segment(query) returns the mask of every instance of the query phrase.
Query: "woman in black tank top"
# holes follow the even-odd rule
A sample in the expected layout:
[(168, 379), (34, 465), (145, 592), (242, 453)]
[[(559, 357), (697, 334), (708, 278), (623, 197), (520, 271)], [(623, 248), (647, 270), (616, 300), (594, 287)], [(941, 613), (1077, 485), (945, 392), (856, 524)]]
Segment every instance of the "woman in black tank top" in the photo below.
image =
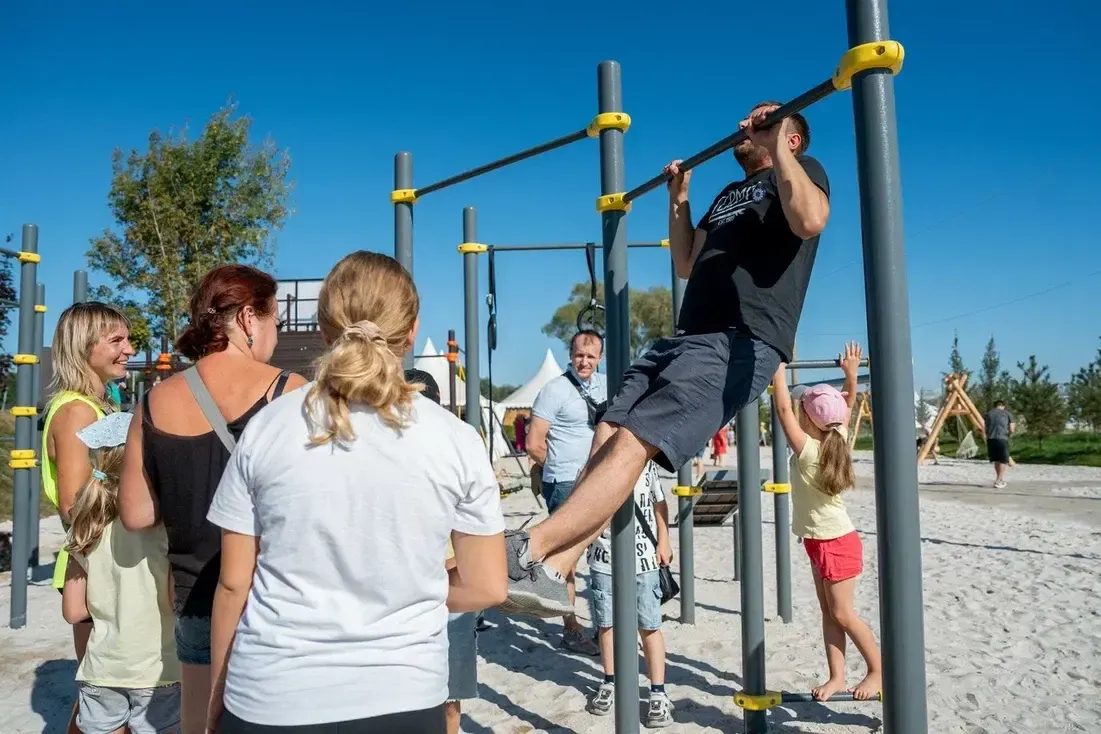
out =
[(174, 375), (146, 394), (140, 409), (140, 421), (132, 421), (120, 489), (120, 518), (129, 530), (144, 529), (163, 522), (169, 542), (168, 554), (172, 572), (177, 654), (183, 666), (181, 714), (182, 734), (203, 733), (211, 685), (210, 656), (210, 616), (219, 576), (221, 532), (205, 518), (234, 444), (250, 420), (284, 392), (306, 383), (302, 378), (268, 365), (277, 341), (276, 283), (269, 275), (248, 266), (230, 265), (209, 272), (190, 301), (190, 323), (176, 342), (177, 350), (194, 364), (185, 373)]

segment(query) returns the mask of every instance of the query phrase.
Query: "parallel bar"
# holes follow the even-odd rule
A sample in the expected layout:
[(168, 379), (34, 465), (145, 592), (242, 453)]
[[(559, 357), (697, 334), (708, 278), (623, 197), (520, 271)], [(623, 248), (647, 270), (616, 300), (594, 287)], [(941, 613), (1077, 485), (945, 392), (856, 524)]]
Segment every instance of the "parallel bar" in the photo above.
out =
[[(781, 106), (770, 114), (764, 121), (763, 127), (770, 127), (785, 118), (808, 107), (812, 104), (825, 98), (835, 91), (832, 79), (828, 79)], [(746, 136), (744, 129), (738, 131), (720, 140), (698, 153), (683, 160), (679, 166), (680, 171), (687, 171), (731, 149), (744, 140)], [(662, 173), (627, 192), (624, 198), (626, 202), (630, 202), (666, 183), (672, 177)]]
[[(583, 250), (597, 243), (564, 243), (562, 244), (534, 245), (487, 245), (488, 248), (496, 252), (525, 251), (546, 251), (569, 250)], [(636, 243), (628, 243), (627, 247), (632, 249), (639, 248), (662, 248), (665, 246), (660, 242), (640, 242)]]
[[(13, 469), (13, 530), (12, 537), (10, 623), (12, 630), (21, 628), (26, 625), (28, 573), (30, 550), (30, 534), (26, 524), (31, 512), (29, 505), (32, 497), (31, 472), (29, 468)], [(18, 351), (22, 354), (34, 354), (35, 303), (37, 290), (37, 262), (23, 261), (20, 269)], [(33, 393), (33, 369), (31, 364), (18, 364), (16, 374), (16, 406), (29, 407), (35, 404)], [(19, 416), (15, 418), (14, 449), (20, 451), (34, 451), (35, 417)], [(38, 253), (38, 227), (32, 224), (24, 224), (22, 228), (21, 252)]]
[[(795, 360), (788, 365), (788, 369), (823, 369), (840, 368), (841, 364), (839, 359), (831, 360)], [(866, 358), (861, 361), (859, 366), (864, 367), (868, 367), (870, 360)]]
[(5, 256), (11, 258), (18, 258), (21, 251), (0, 247), (0, 255)]
[[(693, 510), (694, 502), (692, 497), (679, 497), (677, 519), (679, 539), (679, 559), (681, 622), (687, 624), (695, 624), (694, 563), (694, 521)], [(671, 261), (672, 297), (674, 334), (678, 323), (687, 281), (677, 277), (675, 264)], [(688, 462), (679, 468), (676, 481), (678, 486), (694, 486), (692, 462)]]
[[(29, 527), (30, 537), (28, 563), (33, 578), (35, 568), (39, 565), (39, 540), (40, 520), (39, 513), (41, 490), (41, 457), (39, 462), (31, 471), (31, 501), (29, 505)], [(44, 401), (41, 383), (41, 362), (44, 340), (44, 313), (36, 309), (34, 317), (34, 331), (33, 335), (34, 353), (39, 358), (32, 368), (32, 388), (35, 404), (41, 406)], [(46, 289), (44, 284), (37, 283), (35, 305), (46, 306)], [(34, 443), (35, 449), (41, 451), (41, 433), (39, 429), (39, 422), (35, 420)]]
[[(480, 354), (478, 310), (478, 253), (463, 253), (464, 283), (464, 322), (466, 353), (466, 394), (464, 415), (465, 421), (477, 430), (481, 430), (480, 391), (480, 371), (479, 358)], [(465, 207), (462, 216), (463, 242), (477, 242), (477, 213), (474, 207)]]
[[(740, 532), (741, 579), (740, 583), (741, 603), (740, 607), (743, 651), (743, 688), (746, 693), (754, 695), (765, 695), (766, 689), (763, 560), (758, 401), (754, 400), (739, 411), (736, 418)], [(767, 730), (767, 712), (744, 710), (745, 733), (750, 734), (765, 734)]]
[[(577, 131), (569, 134), (488, 163), (423, 187), (416, 189), (416, 197), (420, 197), (469, 180), (504, 167), (573, 143), (588, 138), (587, 127)], [(411, 186), (405, 187), (394, 186), (397, 188), (411, 188)]]
[[(638, 686), (637, 603), (635, 561), (635, 528), (633, 493), (613, 515), (611, 526), (612, 539), (613, 633), (615, 680), (615, 729), (618, 734), (636, 734), (640, 731)], [(615, 395), (630, 360), (629, 327), (629, 296), (626, 221), (624, 211), (607, 211), (602, 213), (607, 360), (608, 368), (608, 395)], [(600, 134), (601, 194), (621, 192), (625, 186), (623, 131), (605, 128)], [(623, 112), (621, 72), (618, 62), (605, 61), (598, 64), (598, 100), (600, 113)]]
[(0, 299), (0, 308), (18, 308), (20, 305), (18, 301), (16, 300)]
[[(776, 573), (777, 577), (777, 613), (783, 623), (792, 623), (791, 552), (790, 507), (790, 495), (786, 493), (774, 493), (774, 500)], [(789, 484), (788, 442), (780, 423), (773, 396), (770, 410), (772, 441), (772, 482), (779, 484)]]
[[(875, 419), (873, 426), (881, 630), (884, 664), (883, 729), (892, 734), (925, 734), (928, 730), (926, 685), (919, 497), (913, 438), (914, 413), (912, 356), (893, 79), (891, 72), (874, 70), (855, 76), (852, 85), (861, 215), (870, 359), (875, 366)], [(849, 46), (889, 39), (886, 0), (846, 0)]]
[[(395, 242), (394, 257), (412, 276), (413, 272), (413, 202), (400, 202), (394, 204), (394, 234)], [(400, 152), (395, 155), (394, 164), (394, 190), (413, 189), (413, 162), (411, 152)], [(403, 363), (405, 370), (413, 367), (413, 354), (411, 349), (405, 356)]]
[[(813, 694), (809, 693), (797, 693), (783, 692), (782, 697), (782, 703), (811, 703), (820, 704), (821, 702), (814, 698)], [(878, 698), (869, 700), (861, 700), (855, 699), (852, 693), (846, 692), (841, 692), (832, 694), (829, 699), (828, 703), (849, 702), (872, 703), (880, 702)]]
[(85, 303), (88, 299), (88, 292), (87, 273), (83, 270), (77, 270), (74, 272), (73, 287), (73, 303)]

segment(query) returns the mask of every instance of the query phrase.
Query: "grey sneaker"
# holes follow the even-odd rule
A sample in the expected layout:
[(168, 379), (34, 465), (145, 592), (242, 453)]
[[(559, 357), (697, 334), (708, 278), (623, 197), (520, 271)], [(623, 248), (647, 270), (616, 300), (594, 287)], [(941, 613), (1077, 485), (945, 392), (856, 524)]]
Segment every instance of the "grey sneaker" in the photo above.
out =
[(573, 613), (573, 607), (569, 599), (564, 577), (548, 566), (533, 562), (528, 551), (528, 534), (522, 531), (508, 531), (505, 535), (509, 582), (508, 599), (497, 608), (505, 614), (521, 614), (544, 618), (554, 618), (566, 616)]
[(588, 635), (584, 629), (575, 628), (573, 629), (565, 629), (563, 633), (562, 647), (569, 651), (595, 657), (600, 655), (600, 651), (596, 642)]
[(596, 692), (589, 700), (586, 708), (589, 713), (599, 716), (606, 716), (613, 712), (615, 698), (614, 683), (603, 682), (600, 685)]
[(662, 692), (651, 692), (645, 719), (645, 726), (648, 728), (661, 728), (671, 725), (674, 721), (673, 717), (674, 707), (666, 693)]

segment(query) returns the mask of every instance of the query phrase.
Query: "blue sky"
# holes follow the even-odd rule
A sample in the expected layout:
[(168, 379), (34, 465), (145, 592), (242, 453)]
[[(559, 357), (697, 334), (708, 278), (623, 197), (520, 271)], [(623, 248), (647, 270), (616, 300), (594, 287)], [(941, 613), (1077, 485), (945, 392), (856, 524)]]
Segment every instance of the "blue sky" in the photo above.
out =
[[(149, 130), (190, 123), (196, 131), (230, 95), (252, 119), (257, 137), (269, 135), (293, 156), (293, 215), (277, 238), (276, 276), (283, 278), (321, 277), (344, 254), (360, 247), (393, 253), (392, 168), (395, 151), (411, 150), (419, 186), (583, 126), (596, 113), (595, 64), (611, 58), (622, 63), (625, 107), (635, 121), (625, 140), (627, 181), (633, 185), (729, 133), (759, 98), (789, 99), (827, 77), (846, 45), (842, 3), (722, 4), (699, 2), (632, 4), (627, 12), (602, 14), (592, 4), (440, 3), (403, 4), (291, 3), (194, 2), (184, 5), (130, 3), (17, 3), (8, 8), (1, 24), (0, 233), (17, 233), (22, 222), (38, 223), (48, 301), (47, 337), (71, 295), (72, 271), (82, 265), (88, 239), (112, 224), (106, 204), (112, 149), (144, 147)], [(992, 0), (896, 2), (891, 6), (891, 34), (906, 46), (906, 66), (896, 82), (916, 383), (934, 389), (957, 330), (965, 359), (975, 369), (992, 333), (1009, 368), (1033, 352), (1063, 381), (1101, 347), (1101, 254), (1094, 228), (1101, 150), (1096, 133), (1098, 61), (1091, 51), (1101, 11), (1083, 0), (1044, 4)], [(441, 345), (449, 327), (462, 334), (461, 207), (478, 207), (481, 242), (504, 244), (599, 240), (600, 225), (593, 201), (600, 192), (597, 144), (586, 141), (422, 199), (415, 211), (415, 274), (422, 297), (422, 333)], [(837, 94), (811, 109), (812, 149), (831, 175), (833, 215), (822, 241), (798, 336), (799, 356), (828, 357), (848, 338), (867, 340), (850, 94)], [(583, 252), (498, 256), (500, 344), (494, 367), (499, 381), (521, 382), (538, 367), (548, 345), (564, 363), (564, 350), (539, 330), (576, 282), (587, 278)], [(628, 219), (628, 236), (633, 241), (665, 237), (666, 198), (660, 190), (638, 201)], [(696, 171), (692, 191), (697, 214), (739, 169), (726, 154)], [(632, 251), (629, 273), (635, 288), (670, 282), (667, 252)]]

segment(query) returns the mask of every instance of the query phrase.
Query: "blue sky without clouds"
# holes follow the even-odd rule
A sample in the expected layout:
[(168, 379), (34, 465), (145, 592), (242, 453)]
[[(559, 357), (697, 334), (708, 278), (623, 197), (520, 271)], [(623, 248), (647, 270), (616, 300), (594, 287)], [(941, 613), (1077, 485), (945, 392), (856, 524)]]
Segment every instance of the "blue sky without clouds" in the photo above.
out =
[[(827, 77), (846, 45), (843, 3), (652, 3), (607, 14), (591, 3), (444, 3), (433, 0), (410, 5), (317, 2), (149, 4), (132, 1), (94, 4), (48, 2), (11, 4), (1, 22), (0, 231), (17, 233), (22, 222), (38, 223), (48, 301), (47, 337), (71, 294), (72, 271), (82, 265), (88, 239), (112, 224), (106, 204), (112, 149), (144, 147), (149, 130), (190, 123), (195, 131), (231, 95), (253, 119), (256, 136), (270, 135), (293, 155), (293, 215), (277, 239), (276, 275), (281, 278), (321, 277), (344, 254), (359, 247), (392, 253), (392, 160), (396, 150), (412, 150), (419, 185), (582, 127), (596, 112), (595, 69), (601, 59), (618, 59), (623, 69), (625, 107), (635, 121), (625, 141), (627, 179), (631, 186), (729, 133), (750, 105), (762, 98), (788, 99)], [(1082, 0), (1042, 4), (995, 0), (895, 2), (891, 5), (891, 34), (906, 46), (906, 66), (896, 83), (916, 383), (935, 389), (957, 329), (967, 363), (977, 369), (986, 340), (995, 335), (1006, 367), (1034, 353), (1063, 381), (1101, 347), (1101, 260), (1095, 226), (1101, 151), (1096, 130), (1099, 63), (1091, 51), (1101, 9)], [(599, 240), (597, 143), (584, 142), (423, 199), (415, 211), (415, 274), (422, 297), (422, 335), (442, 345), (449, 327), (462, 334), (461, 209), (478, 207), (481, 242), (505, 244)], [(800, 357), (830, 357), (848, 337), (867, 340), (850, 95), (838, 94), (811, 109), (812, 149), (832, 177), (833, 215), (822, 242), (798, 337)], [(538, 367), (548, 346), (564, 364), (564, 350), (539, 330), (586, 270), (583, 252), (499, 256), (500, 344), (494, 367), (499, 381), (521, 382)], [(666, 197), (659, 191), (637, 202), (627, 222), (631, 241), (665, 238)], [(739, 170), (727, 154), (696, 171), (692, 202), (699, 213)], [(670, 282), (666, 251), (632, 251), (630, 283), (641, 288)]]

